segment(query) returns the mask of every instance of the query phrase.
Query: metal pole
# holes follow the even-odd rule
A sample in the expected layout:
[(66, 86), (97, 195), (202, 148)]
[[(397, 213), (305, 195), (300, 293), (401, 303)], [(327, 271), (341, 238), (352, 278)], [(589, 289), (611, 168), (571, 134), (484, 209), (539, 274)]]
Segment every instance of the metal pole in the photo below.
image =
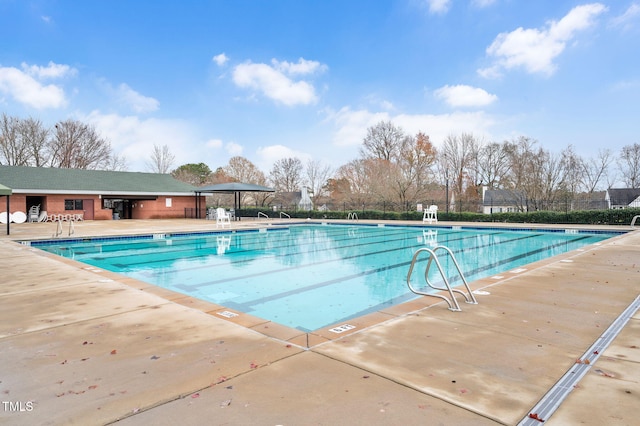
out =
[(447, 215), (449, 212), (449, 186), (448, 177), (446, 180), (446, 210), (445, 208)]
[(10, 235), (10, 221), (11, 223), (10, 216), (10, 197), (8, 194), (6, 197), (6, 212), (7, 218), (6, 216), (7, 221), (6, 234), (9, 235)]

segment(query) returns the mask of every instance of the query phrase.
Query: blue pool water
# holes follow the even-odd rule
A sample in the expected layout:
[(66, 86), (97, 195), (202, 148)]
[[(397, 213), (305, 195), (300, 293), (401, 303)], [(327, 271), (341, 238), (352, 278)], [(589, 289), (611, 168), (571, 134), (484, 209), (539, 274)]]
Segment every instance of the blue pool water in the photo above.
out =
[[(32, 246), (100, 268), (118, 273), (304, 331), (310, 331), (344, 321), (419, 297), (408, 290), (406, 278), (413, 255), (417, 249), (438, 244), (452, 249), (468, 282), (490, 276), (612, 237), (613, 233), (590, 233), (574, 230), (551, 232), (535, 232), (499, 229), (457, 229), (442, 227), (420, 227), (345, 225), (302, 225), (247, 231), (227, 231), (218, 233), (155, 235), (136, 237), (32, 242)], [(453, 286), (462, 284), (450, 259), (445, 257), (440, 260)], [(425, 256), (413, 274), (412, 285), (419, 287), (424, 275)], [(433, 282), (437, 283), (438, 277), (434, 274)]]

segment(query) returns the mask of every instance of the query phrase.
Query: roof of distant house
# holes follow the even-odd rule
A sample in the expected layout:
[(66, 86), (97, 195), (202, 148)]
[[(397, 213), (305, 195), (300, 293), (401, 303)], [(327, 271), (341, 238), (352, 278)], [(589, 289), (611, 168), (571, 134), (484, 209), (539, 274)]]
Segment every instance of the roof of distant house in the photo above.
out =
[(612, 205), (629, 205), (640, 196), (640, 188), (609, 188), (607, 191), (609, 195), (609, 200)]
[(524, 202), (524, 194), (520, 191), (516, 190), (500, 189), (489, 189), (484, 192), (483, 205), (487, 206), (498, 205), (515, 205), (520, 204)]
[(8, 166), (0, 165), (0, 183), (12, 189), (14, 193), (54, 193), (77, 194), (119, 194), (126, 195), (130, 194), (165, 195), (193, 195), (197, 188), (189, 184), (180, 181), (167, 174), (77, 169), (16, 166)]

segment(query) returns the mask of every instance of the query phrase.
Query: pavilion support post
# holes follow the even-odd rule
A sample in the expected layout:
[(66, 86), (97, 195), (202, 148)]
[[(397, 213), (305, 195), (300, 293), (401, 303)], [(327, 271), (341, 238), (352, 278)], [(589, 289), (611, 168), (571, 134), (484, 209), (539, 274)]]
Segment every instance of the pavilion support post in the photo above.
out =
[(10, 221), (11, 223), (10, 214), (10, 195), (7, 195), (6, 198), (6, 217), (7, 221), (6, 228), (6, 234), (9, 235), (10, 235)]

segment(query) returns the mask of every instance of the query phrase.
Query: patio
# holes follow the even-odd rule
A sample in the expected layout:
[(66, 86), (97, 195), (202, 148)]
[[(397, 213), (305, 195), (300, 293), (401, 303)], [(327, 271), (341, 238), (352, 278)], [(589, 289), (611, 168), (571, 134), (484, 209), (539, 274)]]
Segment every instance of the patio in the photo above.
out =
[[(588, 248), (529, 265), (525, 271), (506, 272), (501, 279), (487, 278), (469, 284), (490, 294), (478, 295), (479, 304), (454, 313), (427, 297), (401, 308), (394, 307), (349, 322), (356, 328), (337, 335), (324, 328), (308, 334), (243, 314), (227, 319), (220, 307), (34, 249), (14, 240), (52, 237), (53, 223), (12, 224), (10, 236), (0, 235), (0, 266), (6, 279), (0, 290), (0, 388), (3, 404), (0, 420), (3, 424), (260, 424), (515, 424), (528, 421), (533, 407), (560, 378), (586, 356), (586, 351), (631, 304), (638, 302), (640, 275), (640, 234), (637, 230)], [(640, 313), (635, 314), (545, 424), (629, 425), (636, 421), (640, 379)], [(87, 221), (76, 224), (73, 236), (126, 235), (166, 232), (216, 230), (214, 220), (168, 220)], [(232, 229), (269, 226), (271, 220), (244, 220), (230, 223)]]

